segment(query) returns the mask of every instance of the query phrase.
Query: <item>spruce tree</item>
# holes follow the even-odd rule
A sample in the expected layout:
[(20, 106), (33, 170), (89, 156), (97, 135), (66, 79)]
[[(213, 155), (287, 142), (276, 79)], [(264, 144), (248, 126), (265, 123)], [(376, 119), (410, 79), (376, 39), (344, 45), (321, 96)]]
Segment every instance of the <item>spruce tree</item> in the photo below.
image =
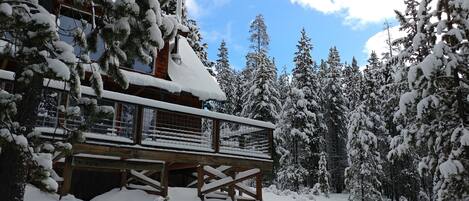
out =
[(275, 132), (276, 149), (280, 156), (279, 163), (279, 168), (276, 173), (277, 177), (277, 183), (281, 189), (289, 189), (297, 192), (305, 183), (310, 171), (305, 165), (307, 154), (306, 154), (310, 140), (308, 133), (312, 132), (310, 125), (312, 114), (306, 106), (308, 101), (305, 99), (305, 95), (302, 90), (295, 87), (292, 87), (289, 93), (285, 104), (283, 107), (282, 114)]
[(325, 152), (321, 152), (320, 155), (320, 159), (318, 165), (318, 173), (317, 171), (318, 183), (314, 186), (318, 186), (319, 189), (321, 193), (322, 193), (327, 197), (329, 197), (329, 193), (330, 187), (329, 181), (330, 175), (327, 169), (327, 163), (326, 154)]
[(224, 103), (221, 103), (217, 106), (216, 111), (229, 114), (233, 114), (235, 110), (235, 99), (234, 101), (236, 89), (235, 83), (236, 79), (233, 71), (230, 66), (228, 58), (228, 50), (226, 44), (223, 39), (220, 45), (218, 55), (217, 53), (218, 58), (215, 67), (217, 72), (216, 76), (215, 76), (219, 84), (221, 89), (225, 92), (227, 99)]
[(254, 73), (254, 78), (246, 85), (250, 87), (243, 96), (243, 100), (246, 100), (242, 112), (243, 116), (259, 120), (271, 122), (275, 123), (278, 117), (278, 113), (280, 110), (281, 105), (279, 99), (278, 101), (279, 93), (275, 87), (276, 77), (276, 68), (270, 60), (265, 54), (259, 54), (256, 59), (259, 63), (259, 65)]
[(308, 185), (313, 186), (317, 181), (316, 177), (319, 158), (319, 155), (323, 148), (324, 140), (322, 135), (325, 131), (326, 125), (322, 122), (323, 116), (320, 105), (319, 90), (320, 86), (316, 75), (313, 68), (314, 65), (311, 54), (312, 48), (311, 40), (307, 35), (303, 28), (301, 31), (301, 37), (297, 45), (297, 50), (294, 57), (295, 67), (292, 73), (293, 76), (292, 87), (301, 91), (304, 95), (306, 107), (309, 113), (309, 115), (303, 126), (309, 127), (309, 131), (304, 133), (308, 136), (307, 148), (306, 148), (304, 165), (310, 172), (308, 179)]
[(262, 15), (258, 15), (255, 20), (251, 23), (250, 30), (250, 41), (253, 52), (248, 53), (246, 57), (246, 67), (241, 73), (241, 77), (243, 85), (243, 94), (242, 98), (245, 102), (242, 111), (242, 115), (251, 118), (272, 122), (276, 122), (281, 107), (279, 99), (279, 93), (276, 87), (277, 71), (274, 61), (269, 58), (267, 54), (270, 37), (267, 34), (266, 26)]
[(289, 75), (286, 70), (286, 66), (285, 68), (284, 66), (282, 72), (278, 78), (277, 83), (279, 94), (279, 100), (281, 103), (281, 105), (284, 105), (285, 102), (289, 92), (291, 85)]
[[(411, 51), (405, 50), (401, 52), (400, 56), (415, 55), (417, 59), (409, 59), (400, 69), (406, 73), (410, 90), (402, 95), (400, 101), (400, 109), (397, 114), (403, 116), (416, 115), (401, 132), (402, 139), (394, 153), (398, 153), (411, 147), (418, 147), (421, 151), (421, 159), (418, 171), (432, 175), (434, 187), (430, 198), (438, 200), (465, 200), (469, 195), (469, 178), (467, 170), (469, 166), (467, 158), (468, 114), (468, 85), (466, 81), (468, 76), (467, 69), (468, 62), (467, 55), (468, 46), (467, 42), (468, 38), (467, 33), (469, 29), (464, 24), (468, 19), (469, 8), (465, 1), (449, 0), (451, 1), (436, 1), (437, 7), (431, 8), (431, 1), (423, 1), (419, 4), (415, 23), (416, 27)], [(434, 24), (430, 18), (442, 19)]]
[[(125, 89), (129, 84), (119, 69), (120, 64), (132, 64), (135, 58), (149, 64), (157, 49), (163, 48), (163, 37), (170, 38), (178, 29), (177, 23), (168, 17), (162, 15), (158, 1), (142, 1), (131, 3), (114, 2), (110, 1), (102, 2), (103, 15), (96, 24), (89, 24), (84, 21), (79, 22), (76, 27), (70, 30), (64, 30), (68, 36), (73, 36), (77, 44), (76, 49), (80, 50), (78, 56), (74, 48), (60, 39), (55, 16), (51, 14), (36, 1), (10, 1), (0, 3), (0, 40), (7, 42), (1, 53), (2, 58), (6, 57), (16, 62), (15, 87), (13, 92), (0, 91), (0, 119), (2, 123), (0, 127), (0, 145), (1, 149), (0, 158), (0, 193), (4, 199), (17, 201), (22, 200), (26, 183), (31, 183), (46, 191), (56, 191), (58, 186), (53, 178), (52, 155), (62, 152), (68, 153), (72, 147), (69, 143), (55, 143), (38, 139), (39, 133), (33, 131), (37, 117), (37, 109), (45, 90), (43, 84), (46, 79), (52, 79), (65, 82), (70, 88), (69, 95), (79, 103), (71, 111), (62, 106), (58, 107), (65, 117), (80, 115), (81, 112), (87, 112), (97, 118), (107, 115), (112, 111), (107, 108), (97, 106), (96, 101), (81, 97), (80, 86), (85, 73), (85, 65), (90, 65), (93, 72), (90, 80), (97, 96), (101, 95), (102, 89), (100, 72), (106, 73)], [(90, 61), (90, 53), (96, 53), (97, 40), (100, 36), (105, 47), (99, 56), (97, 64)], [(81, 139), (81, 128), (65, 133), (66, 138), (72, 141)], [(89, 2), (78, 2), (77, 8), (89, 6)], [(91, 32), (85, 35), (83, 30), (88, 26), (92, 26)], [(91, 121), (86, 120), (82, 127), (86, 127)], [(164, 19), (168, 22), (163, 24)], [(160, 28), (165, 30), (164, 34)]]
[(349, 110), (353, 110), (361, 103), (360, 94), (362, 93), (360, 90), (362, 82), (363, 77), (361, 72), (360, 72), (358, 64), (356, 59), (353, 56), (351, 65), (346, 65), (344, 71), (344, 92), (348, 102), (347, 106)]
[(379, 190), (381, 184), (378, 178), (381, 173), (380, 156), (378, 151), (377, 138), (372, 131), (374, 126), (370, 117), (372, 114), (368, 109), (365, 102), (358, 106), (357, 110), (354, 110), (351, 116), (351, 120), (348, 126), (348, 139), (347, 146), (350, 166), (346, 170), (346, 183), (350, 193), (349, 200), (354, 201), (378, 201), (383, 199)]
[(346, 101), (343, 94), (341, 74), (342, 66), (339, 53), (335, 47), (330, 49), (327, 65), (323, 63), (324, 85), (324, 98), (323, 102), (324, 108), (324, 120), (327, 126), (327, 133), (325, 138), (326, 142), (326, 148), (328, 156), (328, 160), (329, 170), (331, 174), (331, 187), (337, 192), (341, 192), (344, 188), (344, 171), (347, 165), (346, 142), (346, 115), (348, 111), (346, 105)]

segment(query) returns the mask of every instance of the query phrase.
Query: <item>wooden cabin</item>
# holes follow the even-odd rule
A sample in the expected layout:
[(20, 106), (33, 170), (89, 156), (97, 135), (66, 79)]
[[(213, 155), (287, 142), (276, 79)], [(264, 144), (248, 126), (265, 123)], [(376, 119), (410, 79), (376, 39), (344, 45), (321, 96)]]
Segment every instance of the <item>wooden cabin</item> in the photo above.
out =
[[(98, 100), (99, 104), (113, 107), (115, 112), (112, 118), (101, 119), (85, 132), (86, 142), (73, 144), (71, 155), (57, 155), (54, 159), (54, 167), (64, 181), (60, 181), (60, 191), (62, 195), (70, 193), (79, 198), (86, 200), (117, 187), (145, 190), (150, 193), (166, 196), (168, 192), (168, 186), (181, 187), (193, 187), (198, 189), (198, 195), (202, 200), (206, 198), (235, 198), (239, 200), (262, 200), (262, 175), (272, 171), (272, 138), (273, 124), (235, 116), (203, 110), (203, 102), (209, 100), (222, 101), (226, 99), (225, 95), (187, 42), (184, 31), (180, 31), (176, 40), (168, 41), (150, 66), (137, 63), (131, 68), (123, 66), (122, 71), (129, 81), (129, 88), (124, 90), (103, 74), (104, 88), (102, 98)], [(60, 105), (69, 105), (74, 103), (67, 94), (67, 86), (62, 82), (51, 80), (44, 84), (43, 98), (39, 106), (36, 130), (41, 132), (43, 140), (60, 141), (66, 137), (62, 126), (72, 127), (80, 125), (86, 117), (66, 119), (57, 108)], [(62, 27), (79, 19), (87, 19), (87, 11), (75, 9), (69, 1), (43, 0), (42, 5), (58, 16)], [(5, 58), (0, 58), (0, 88), (9, 91), (13, 89), (15, 66), (14, 61), (9, 61)], [(94, 92), (85, 80), (81, 88), (83, 96), (94, 97)], [(174, 61), (171, 55), (176, 52), (180, 57), (180, 61)], [(244, 184), (247, 179), (256, 187), (252, 188)], [(63, 36), (63, 41), (72, 42), (70, 38)]]

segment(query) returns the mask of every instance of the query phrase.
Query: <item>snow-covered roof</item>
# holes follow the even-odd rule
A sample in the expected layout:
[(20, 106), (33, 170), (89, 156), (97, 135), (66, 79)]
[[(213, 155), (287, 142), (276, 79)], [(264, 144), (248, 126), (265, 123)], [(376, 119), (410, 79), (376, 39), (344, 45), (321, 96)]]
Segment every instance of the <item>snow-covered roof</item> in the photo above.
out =
[(185, 37), (180, 37), (178, 43), (178, 53), (181, 59), (180, 64), (177, 63), (170, 57), (168, 64), (168, 73), (171, 81), (180, 86), (182, 90), (190, 93), (198, 97), (203, 100), (213, 99), (218, 100), (226, 100), (226, 95), (221, 89), (217, 82), (209, 73), (206, 68), (196, 54), (187, 41)]
[[(141, 86), (150, 86), (160, 88), (168, 91), (172, 93), (178, 93), (182, 91), (188, 92), (202, 100), (217, 100), (222, 101), (226, 100), (226, 94), (222, 91), (214, 77), (210, 75), (208, 71), (184, 37), (180, 37), (178, 43), (178, 52), (181, 60), (179, 64), (170, 57), (168, 63), (168, 73), (171, 81), (166, 80), (155, 77), (154, 76), (126, 70), (122, 69), (121, 71), (126, 77), (130, 84)], [(173, 41), (172, 45), (174, 45)]]

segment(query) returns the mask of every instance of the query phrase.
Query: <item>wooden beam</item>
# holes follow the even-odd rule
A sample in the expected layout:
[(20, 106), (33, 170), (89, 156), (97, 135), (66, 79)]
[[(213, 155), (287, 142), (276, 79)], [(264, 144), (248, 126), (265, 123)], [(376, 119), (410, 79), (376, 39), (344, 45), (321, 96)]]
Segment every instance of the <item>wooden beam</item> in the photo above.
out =
[(263, 197), (262, 199), (262, 172), (256, 175), (256, 197), (257, 201), (262, 201)]
[[(243, 175), (242, 177), (231, 177), (230, 176), (231, 180), (226, 178), (220, 179), (227, 181), (223, 183), (223, 184), (215, 186), (212, 187), (207, 189), (203, 189), (202, 193), (205, 194), (206, 194), (210, 193), (227, 186), (234, 185), (237, 183), (239, 183), (256, 176), (260, 174), (260, 172), (255, 173)], [(240, 175), (239, 173), (238, 176)]]
[[(229, 185), (228, 188), (228, 194), (231, 199), (231, 200), (235, 200), (235, 195), (236, 197), (235, 191), (235, 187), (234, 187), (236, 183), (233, 183)], [(229, 175), (233, 178), (237, 177), (236, 176), (236, 172), (233, 170), (229, 170)]]
[(121, 190), (122, 188), (127, 186), (127, 182), (128, 174), (127, 170), (121, 170)]
[(203, 165), (199, 165), (197, 168), (197, 189), (199, 198), (203, 201), (204, 201), (204, 196), (202, 195), (202, 191), (201, 191), (204, 184), (204, 174)]
[(197, 165), (196, 164), (184, 163), (174, 163), (169, 166), (169, 170), (175, 170), (192, 169), (197, 167)]
[(212, 137), (212, 148), (213, 148), (215, 153), (218, 153), (220, 149), (220, 121), (217, 119), (213, 119)]
[(134, 143), (137, 144), (141, 144), (142, 138), (143, 117), (144, 113), (144, 107), (140, 105), (138, 105), (137, 108), (137, 117), (134, 128)]
[(161, 172), (161, 192), (163, 197), (167, 197), (168, 196), (168, 192), (169, 176), (169, 164), (167, 163), (165, 163)]
[(70, 192), (71, 186), (71, 182), (73, 170), (72, 163), (72, 157), (70, 156), (65, 159), (65, 163), (63, 171), (63, 176), (62, 174), (64, 181), (63, 179), (62, 185), (60, 191), (60, 197), (61, 197), (68, 194)]
[(74, 157), (73, 160), (73, 167), (84, 168), (107, 169), (123, 170), (127, 170), (131, 169), (136, 170), (160, 170), (163, 166), (163, 164), (157, 163), (142, 162), (134, 161), (118, 160), (108, 159), (96, 158), (78, 157)]
[(116, 156), (126, 158), (154, 160), (159, 160), (169, 162), (182, 163), (203, 164), (216, 166), (219, 165), (225, 165), (251, 169), (254, 168), (258, 168), (267, 172), (272, 172), (272, 162), (245, 158), (239, 158), (222, 155), (211, 155), (203, 153), (197, 154), (198, 153), (176, 152), (161, 150), (146, 150), (137, 148), (125, 147), (120, 147), (104, 145), (86, 144), (74, 144), (73, 149), (73, 154), (84, 153), (109, 156)]

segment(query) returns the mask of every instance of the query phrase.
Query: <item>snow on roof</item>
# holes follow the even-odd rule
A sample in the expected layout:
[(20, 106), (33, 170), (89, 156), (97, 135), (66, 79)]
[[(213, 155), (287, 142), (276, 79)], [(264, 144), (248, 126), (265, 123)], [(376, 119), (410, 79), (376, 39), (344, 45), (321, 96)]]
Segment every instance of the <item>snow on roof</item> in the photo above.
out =
[(216, 81), (209, 73), (187, 41), (185, 37), (180, 37), (178, 43), (178, 51), (181, 61), (177, 63), (173, 59), (169, 59), (168, 69), (168, 73), (171, 80), (175, 83), (182, 87), (182, 90), (193, 94), (193, 95), (198, 97), (202, 100), (206, 100), (210, 99), (221, 100), (221, 101), (226, 100), (226, 95), (221, 89)]

